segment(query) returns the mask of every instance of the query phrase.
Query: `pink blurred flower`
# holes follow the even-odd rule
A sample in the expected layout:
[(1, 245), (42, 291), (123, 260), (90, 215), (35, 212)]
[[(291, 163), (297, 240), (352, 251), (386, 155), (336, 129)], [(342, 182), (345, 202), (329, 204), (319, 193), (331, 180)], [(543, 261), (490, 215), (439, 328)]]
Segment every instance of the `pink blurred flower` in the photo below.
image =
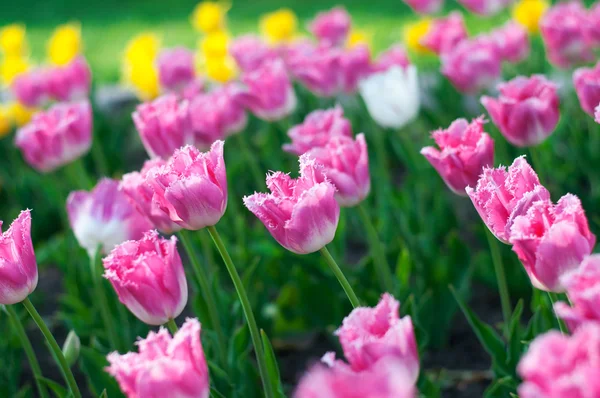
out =
[(509, 242), (510, 231), (515, 217), (521, 215), (530, 207), (533, 202), (550, 199), (550, 193), (541, 185), (535, 172), (523, 157), (518, 157), (508, 169), (504, 167), (495, 168), (485, 168), (477, 183), (476, 188), (467, 187), (466, 191), (483, 221), (493, 234), (501, 241), (505, 243)]
[(572, 336), (564, 335), (557, 331), (551, 331), (539, 336), (530, 344), (527, 352), (520, 361), (517, 370), (524, 382), (518, 387), (518, 394), (520, 398), (555, 398), (596, 397), (600, 396), (600, 351), (600, 325), (593, 323), (587, 323), (578, 329)]
[(440, 18), (433, 20), (426, 34), (420, 40), (421, 44), (440, 56), (441, 55), (454, 49), (457, 45), (468, 37), (468, 35), (462, 14), (460, 12), (454, 11), (444, 18)]
[(357, 90), (359, 81), (367, 76), (371, 73), (372, 69), (370, 58), (370, 51), (368, 46), (364, 45), (358, 45), (350, 49), (340, 50), (339, 61), (339, 65), (341, 74), (341, 78), (340, 82), (342, 91), (347, 94), (354, 94)]
[(147, 172), (146, 181), (154, 191), (153, 200), (163, 212), (168, 213), (171, 220), (186, 229), (191, 230), (197, 230), (214, 225), (222, 218), (227, 206), (227, 187), (226, 170), (223, 155), (223, 141), (215, 141), (208, 152), (203, 153), (193, 146), (186, 146), (177, 150), (164, 166), (154, 167)]
[(289, 115), (295, 110), (297, 103), (296, 96), (292, 85), (284, 64), (282, 60), (266, 61), (258, 68), (252, 71), (245, 73), (242, 77), (243, 87), (238, 87), (236, 95), (241, 104), (248, 108), (259, 118), (269, 121), (279, 120)]
[(21, 74), (15, 78), (11, 86), (11, 91), (20, 103), (28, 107), (39, 107), (44, 105), (50, 101), (50, 78), (49, 78), (51, 71), (49, 68), (37, 68)]
[(404, 0), (405, 3), (416, 12), (422, 14), (432, 14), (436, 13), (441, 10), (442, 6), (443, 6), (444, 0)]
[(299, 179), (293, 179), (287, 174), (276, 172), (267, 177), (267, 185), (271, 193), (257, 193), (244, 197), (244, 205), (260, 219), (276, 241), (285, 248), (297, 254), (306, 254), (318, 251), (333, 240), (339, 220), (339, 206), (335, 199), (335, 188), (329, 181), (323, 180), (322, 167), (306, 155), (301, 155), (300, 160), (300, 175)]
[(559, 99), (556, 85), (548, 80), (542, 75), (534, 75), (530, 77), (519, 76), (510, 81), (499, 84), (497, 89), (501, 92), (497, 99), (485, 96), (481, 97), (481, 102), (489, 113), (492, 120), (506, 139), (512, 144), (520, 147), (533, 146), (542, 142), (553, 132), (559, 120), (560, 115), (559, 106)]
[(512, 0), (458, 0), (460, 4), (472, 12), (479, 15), (491, 15), (496, 14), (500, 11), (505, 8), (512, 3)]
[(188, 318), (179, 331), (172, 338), (166, 329), (161, 327), (158, 332), (151, 331), (145, 339), (141, 339), (136, 343), (139, 353), (131, 352), (121, 355), (115, 351), (107, 356), (110, 366), (105, 369), (116, 378), (123, 393), (129, 398), (164, 398), (168, 397), (189, 398), (208, 398), (210, 393), (209, 373), (200, 337), (201, 326), (197, 319)]
[(338, 48), (322, 45), (316, 46), (312, 44), (305, 43), (294, 50), (288, 52), (286, 59), (286, 64), (294, 77), (316, 95), (322, 97), (332, 97), (340, 93), (340, 52)]
[(592, 49), (586, 36), (586, 28), (589, 22), (586, 10), (581, 3), (574, 1), (569, 2), (558, 3), (550, 8), (544, 15), (540, 21), (540, 30), (547, 54), (548, 60), (555, 65), (563, 68), (567, 68), (575, 64), (585, 62), (590, 62), (594, 60)]
[(530, 52), (530, 46), (528, 33), (523, 26), (510, 20), (508, 23), (490, 33), (490, 37), (496, 42), (503, 60), (513, 63), (517, 63), (527, 58)]
[(568, 297), (573, 306), (563, 302), (557, 302), (554, 306), (557, 315), (566, 321), (571, 331), (575, 331), (579, 327), (587, 322), (600, 322), (600, 254), (594, 254), (586, 257), (578, 267), (573, 271), (562, 276), (561, 283), (566, 289)]
[(163, 49), (160, 53), (157, 60), (158, 76), (161, 87), (170, 90), (177, 91), (194, 80), (195, 76), (194, 63), (194, 55), (192, 51), (184, 47), (174, 47), (176, 48)]
[(254, 35), (243, 35), (234, 39), (229, 49), (231, 55), (235, 60), (238, 66), (242, 71), (247, 72), (257, 69), (265, 62), (274, 60), (278, 58), (278, 55), (276, 50), (268, 45), (261, 37)]
[(452, 50), (442, 53), (441, 59), (442, 63), (441, 71), (459, 91), (466, 93), (475, 93), (490, 86), (500, 78), (501, 74), (501, 56), (496, 42), (485, 36), (481, 36), (471, 39), (466, 39), (457, 44)]
[(374, 73), (386, 71), (392, 67), (397, 66), (403, 68), (407, 68), (411, 64), (405, 49), (402, 45), (393, 45), (383, 52), (379, 54), (371, 66)]
[(598, 63), (592, 68), (580, 68), (575, 70), (573, 74), (573, 83), (582, 109), (587, 113), (593, 116), (594, 114), (594, 110), (600, 103), (600, 63)]
[(104, 253), (110, 252), (114, 246), (127, 240), (133, 240), (140, 239), (152, 226), (148, 220), (132, 206), (123, 192), (119, 190), (119, 181), (103, 178), (91, 192), (83, 191), (75, 191), (70, 193), (67, 200), (67, 210), (71, 227), (80, 245), (93, 257), (99, 245)]
[(484, 118), (480, 117), (469, 123), (464, 119), (458, 119), (451, 124), (447, 130), (440, 129), (432, 133), (433, 138), (440, 149), (429, 146), (422, 149), (421, 153), (438, 172), (448, 187), (456, 194), (466, 196), (465, 187), (470, 186), (475, 186), (484, 168), (493, 166), (494, 154), (494, 142), (487, 133), (483, 131)]
[(69, 163), (87, 153), (92, 143), (92, 113), (90, 104), (86, 101), (74, 103), (59, 103), (45, 111), (37, 113), (29, 123), (17, 131), (15, 144), (21, 151), (26, 161), (37, 170), (43, 172), (50, 172), (61, 166)]
[(588, 18), (588, 22), (585, 27), (585, 33), (588, 43), (592, 46), (596, 48), (600, 45), (600, 3), (595, 3), (590, 9), (587, 14)]
[(156, 229), (166, 234), (170, 234), (178, 231), (182, 228), (170, 219), (168, 212), (162, 210), (157, 202), (153, 200), (154, 193), (151, 186), (146, 181), (148, 172), (154, 168), (159, 168), (167, 164), (162, 158), (156, 158), (151, 160), (147, 160), (140, 172), (131, 172), (124, 175), (120, 184), (119, 189), (123, 191), (129, 200), (136, 208), (141, 213), (153, 224)]
[(339, 136), (352, 137), (352, 128), (350, 122), (344, 117), (342, 107), (338, 105), (333, 108), (325, 110), (316, 110), (308, 114), (302, 123), (291, 128), (287, 133), (293, 143), (283, 145), (283, 150), (297, 155), (301, 155), (313, 148), (323, 146), (333, 137)]
[(335, 7), (327, 11), (321, 12), (309, 23), (308, 29), (319, 41), (329, 45), (338, 46), (343, 45), (345, 42), (351, 27), (351, 17), (343, 7)]
[(103, 261), (105, 270), (104, 277), (111, 282), (121, 302), (140, 320), (150, 325), (161, 325), (178, 316), (183, 310), (187, 302), (188, 294), (187, 284), (184, 269), (176, 246), (177, 238), (173, 236), (168, 240), (160, 237), (156, 231), (147, 231), (140, 240), (131, 240), (117, 245)]
[(54, 99), (58, 101), (66, 101), (83, 100), (87, 98), (89, 94), (91, 86), (91, 70), (84, 57), (79, 56), (65, 66), (58, 66), (48, 70), (47, 76), (48, 82), (48, 94)]
[(188, 144), (194, 144), (194, 139), (189, 117), (189, 102), (186, 100), (178, 101), (177, 96), (173, 94), (167, 94), (151, 102), (144, 103), (138, 106), (132, 116), (137, 129), (143, 144), (149, 156), (154, 157), (161, 157), (165, 159), (169, 158), (176, 149)]
[[(3, 232), (0, 236), (0, 304), (5, 305), (15, 304), (22, 301), (35, 290), (38, 282), (38, 273), (36, 260), (31, 239), (31, 216), (29, 210), (25, 210), (15, 219), (7, 231)], [(1, 231), (2, 221), (0, 221), (0, 233)]]
[(580, 201), (575, 195), (567, 194), (560, 199), (555, 206), (549, 199), (533, 202), (527, 210), (514, 218), (510, 231), (509, 240), (531, 279), (533, 286), (546, 291), (561, 292), (565, 290), (560, 280), (561, 276), (579, 266), (584, 257), (591, 253), (596, 241), (595, 235), (590, 232), (585, 214)]
[(191, 100), (202, 93), (204, 89), (204, 81), (199, 77), (197, 77), (181, 87), (178, 91), (179, 97), (187, 101)]

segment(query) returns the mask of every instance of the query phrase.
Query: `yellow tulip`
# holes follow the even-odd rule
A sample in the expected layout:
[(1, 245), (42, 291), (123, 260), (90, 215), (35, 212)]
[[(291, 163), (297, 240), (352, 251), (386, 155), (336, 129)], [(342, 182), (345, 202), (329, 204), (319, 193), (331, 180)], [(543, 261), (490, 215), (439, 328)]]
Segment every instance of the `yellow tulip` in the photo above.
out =
[(224, 57), (204, 58), (204, 72), (207, 77), (212, 80), (221, 83), (225, 83), (234, 79), (237, 75), (237, 71), (235, 61), (229, 56)]
[(210, 34), (201, 39), (199, 44), (200, 50), (202, 57), (207, 58), (220, 58), (225, 57), (228, 53), (229, 36), (227, 32), (223, 31), (218, 31)]
[(3, 84), (7, 86), (11, 84), (16, 77), (27, 70), (30, 66), (28, 61), (26, 58), (19, 56), (5, 56), (0, 64), (0, 79)]
[(208, 34), (225, 29), (226, 18), (226, 14), (230, 7), (230, 4), (226, 2), (220, 2), (204, 1), (197, 4), (191, 16), (191, 22), (194, 28), (198, 31), (207, 34)]
[(6, 26), (0, 30), (0, 49), (5, 57), (23, 57), (27, 55), (28, 51), (28, 47), (26, 37), (26, 31), (24, 25), (18, 24), (12, 24), (7, 26)]
[(260, 18), (260, 31), (267, 39), (271, 43), (275, 44), (292, 40), (296, 34), (298, 22), (296, 16), (292, 10), (286, 8), (282, 8), (278, 10), (264, 15)]
[(81, 53), (82, 49), (81, 27), (79, 23), (68, 23), (70, 24), (59, 25), (54, 31), (47, 43), (47, 54), (50, 62), (56, 65), (64, 65), (70, 62), (74, 58)]
[(430, 27), (431, 23), (431, 19), (427, 18), (424, 18), (418, 21), (407, 25), (404, 29), (404, 40), (407, 48), (417, 53), (422, 54), (427, 54), (432, 52), (420, 43), (421, 38), (427, 33)]
[(351, 30), (348, 36), (347, 42), (346, 43), (348, 48), (352, 48), (361, 45), (366, 45), (371, 48), (371, 42), (372, 40), (371, 36), (364, 31), (360, 30)]
[(18, 127), (23, 126), (29, 122), (35, 113), (37, 113), (38, 109), (28, 107), (24, 105), (17, 101), (8, 104), (8, 109), (10, 118), (14, 124)]
[(521, 0), (515, 4), (512, 10), (512, 18), (518, 23), (528, 30), (532, 34), (539, 33), (539, 21), (549, 7), (549, 2), (545, 0)]
[(2, 138), (9, 134), (12, 130), (12, 126), (9, 109), (5, 105), (1, 104), (0, 105), (0, 138)]
[(156, 98), (159, 94), (160, 86), (159, 87), (158, 73), (157, 69), (153, 62), (148, 63), (138, 62), (130, 65), (126, 68), (125, 75), (125, 82), (133, 88), (140, 99), (146, 101)]
[(143, 63), (141, 64), (153, 63), (160, 49), (160, 41), (157, 35), (149, 32), (145, 32), (138, 35), (131, 39), (127, 44), (124, 54), (124, 64), (134, 64)]

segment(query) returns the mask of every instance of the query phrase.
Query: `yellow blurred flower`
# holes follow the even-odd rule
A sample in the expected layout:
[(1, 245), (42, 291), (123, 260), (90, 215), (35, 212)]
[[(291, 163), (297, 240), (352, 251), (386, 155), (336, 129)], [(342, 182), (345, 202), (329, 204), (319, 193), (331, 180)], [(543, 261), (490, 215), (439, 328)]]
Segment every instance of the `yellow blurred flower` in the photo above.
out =
[(226, 14), (230, 7), (229, 2), (220, 2), (204, 1), (197, 4), (191, 16), (191, 22), (193, 26), (197, 31), (209, 34), (224, 29), (226, 21)]
[(201, 55), (205, 58), (225, 57), (228, 53), (228, 46), (230, 37), (228, 33), (224, 31), (216, 31), (206, 36), (199, 41), (199, 46)]
[(549, 7), (549, 2), (545, 0), (519, 0), (514, 6), (512, 10), (512, 18), (518, 23), (528, 30), (532, 34), (539, 33), (539, 21)]
[(47, 43), (47, 54), (51, 63), (58, 65), (64, 65), (70, 62), (74, 58), (81, 53), (82, 49), (81, 27), (79, 23), (72, 23), (61, 25), (56, 28)]
[(367, 34), (365, 31), (359, 30), (354, 30), (354, 29), (350, 31), (346, 44), (348, 48), (352, 48), (361, 45), (366, 45), (371, 48), (372, 39), (371, 34)]
[(126, 68), (125, 75), (125, 83), (129, 85), (133, 88), (140, 99), (144, 101), (150, 100), (156, 98), (159, 94), (160, 89), (157, 69), (154, 63), (149, 63), (139, 62), (130, 65)]
[(278, 10), (264, 15), (260, 18), (260, 31), (267, 39), (271, 43), (275, 44), (292, 40), (296, 33), (298, 22), (297, 17), (292, 10), (286, 8), (282, 8)]
[(204, 74), (210, 79), (217, 82), (221, 83), (225, 83), (234, 79), (237, 75), (237, 70), (235, 62), (231, 57), (227, 56), (223, 57), (204, 58), (203, 70)]
[(138, 35), (131, 39), (127, 44), (124, 54), (124, 63), (129, 64), (146, 63), (153, 63), (159, 52), (161, 44), (158, 36), (153, 33), (147, 32)]
[(420, 43), (421, 38), (427, 33), (429, 29), (432, 22), (430, 18), (424, 18), (416, 22), (406, 25), (404, 29), (404, 41), (408, 49), (417, 53), (422, 54), (427, 54), (432, 52)]
[(0, 138), (3, 138), (10, 133), (12, 129), (12, 125), (11, 121), (10, 114), (8, 107), (2, 104), (0, 104)]
[(18, 24), (12, 24), (6, 26), (0, 30), (0, 49), (4, 55), (14, 57), (18, 56), (23, 57), (27, 55), (28, 51), (28, 47), (26, 37), (26, 30), (24, 25)]
[(14, 124), (18, 127), (24, 126), (26, 124), (30, 121), (34, 114), (38, 112), (38, 109), (28, 107), (24, 105), (17, 101), (8, 104), (8, 109), (10, 118)]
[(17, 76), (26, 71), (29, 67), (29, 63), (27, 59), (21, 56), (5, 56), (0, 64), (0, 80), (4, 85), (9, 86)]

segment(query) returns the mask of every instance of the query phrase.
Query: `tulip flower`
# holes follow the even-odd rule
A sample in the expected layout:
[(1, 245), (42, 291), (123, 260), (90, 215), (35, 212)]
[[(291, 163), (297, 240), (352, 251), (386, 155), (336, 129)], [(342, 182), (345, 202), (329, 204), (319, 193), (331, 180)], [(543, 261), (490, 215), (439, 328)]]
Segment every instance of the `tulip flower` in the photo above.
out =
[(8, 107), (0, 103), (0, 139), (5, 137), (7, 135), (12, 131), (12, 120), (9, 107)]
[(508, 169), (504, 167), (495, 168), (484, 168), (475, 188), (467, 187), (466, 192), (472, 201), (477, 211), (488, 228), (499, 240), (505, 243), (509, 242), (511, 228), (515, 218), (525, 212), (533, 202), (550, 199), (550, 194), (540, 183), (537, 175), (527, 162), (524, 157), (518, 157)]
[(158, 332), (151, 331), (145, 339), (141, 339), (137, 342), (138, 352), (129, 352), (123, 355), (116, 352), (110, 353), (107, 358), (110, 365), (106, 370), (115, 377), (123, 393), (129, 398), (146, 397), (150, 398), (167, 397), (194, 398), (208, 398), (210, 394), (209, 372), (200, 336), (201, 326), (197, 319), (188, 318), (179, 331), (175, 332), (172, 337), (165, 328), (160, 328)]
[(339, 46), (345, 43), (351, 27), (351, 17), (345, 9), (341, 7), (336, 7), (327, 11), (319, 13), (310, 23), (308, 29), (319, 41), (334, 46)]
[(512, 9), (512, 19), (525, 28), (529, 33), (534, 34), (539, 33), (539, 22), (542, 17), (551, 4), (546, 0), (518, 0)]
[(508, 6), (511, 2), (511, 0), (459, 0), (459, 3), (472, 12), (479, 15), (492, 15), (496, 14), (500, 11)]
[(557, 331), (551, 331), (537, 337), (529, 346), (528, 350), (518, 364), (517, 371), (523, 381), (518, 388), (518, 394), (520, 398), (540, 398), (593, 397), (600, 396), (600, 383), (598, 377), (598, 363), (600, 363), (600, 325), (592, 321), (581, 326), (572, 336), (564, 335)]
[(418, 54), (429, 54), (430, 50), (422, 44), (422, 40), (428, 33), (432, 23), (432, 18), (423, 18), (413, 23), (405, 24), (403, 31), (403, 39), (405, 44), (408, 49)]
[(60, 101), (73, 101), (86, 99), (89, 94), (91, 86), (91, 70), (84, 57), (76, 57), (69, 63), (63, 66), (56, 67), (48, 71), (48, 93), (54, 99)]
[(69, 163), (87, 153), (91, 146), (92, 140), (92, 113), (90, 105), (87, 101), (75, 103), (60, 103), (53, 106), (46, 111), (38, 113), (34, 116), (31, 122), (17, 131), (15, 144), (21, 151), (26, 161), (37, 170), (43, 172), (49, 172)]
[[(38, 282), (38, 273), (36, 260), (31, 239), (31, 217), (29, 209), (21, 212), (17, 219), (15, 219), (7, 231), (3, 232), (0, 236), (0, 276), (0, 304), (7, 305), (18, 303), (26, 299), (35, 289)], [(2, 221), (0, 221), (0, 229), (2, 225)]]
[(341, 73), (341, 82), (340, 82), (342, 91), (347, 94), (353, 94), (356, 92), (359, 82), (366, 77), (372, 72), (372, 67), (370, 59), (370, 51), (367, 45), (359, 45), (349, 49), (341, 51), (339, 55), (339, 65)]
[(420, 14), (434, 14), (438, 12), (443, 7), (444, 0), (404, 0), (405, 3), (416, 12)]
[(399, 129), (414, 119), (418, 114), (420, 104), (417, 71), (415, 67), (412, 65), (404, 69), (396, 66), (391, 68), (386, 71), (372, 74), (359, 83), (360, 94), (365, 102), (368, 112), (378, 125), (388, 128), (394, 128)]
[(48, 41), (47, 46), (48, 57), (53, 64), (58, 65), (65, 65), (69, 63), (82, 52), (81, 26), (77, 23), (69, 23), (57, 27)]
[(403, 68), (407, 68), (411, 64), (405, 49), (402, 45), (393, 45), (383, 52), (378, 55), (378, 56), (372, 64), (372, 72), (379, 72), (386, 71), (392, 67), (397, 66)]
[(260, 67), (265, 62), (274, 60), (278, 57), (277, 52), (260, 38), (260, 37), (252, 35), (244, 35), (234, 39), (229, 48), (229, 51), (240, 69), (245, 72), (254, 70)]
[(560, 292), (565, 291), (560, 278), (568, 272), (578, 267), (585, 256), (591, 254), (596, 241), (595, 235), (590, 232), (587, 220), (578, 197), (567, 193), (554, 206), (549, 199), (537, 201), (532, 204), (513, 219), (510, 229), (509, 241), (523, 264), (534, 286), (542, 290), (554, 292)]
[(420, 40), (421, 44), (428, 49), (439, 55), (441, 55), (450, 51), (462, 41), (466, 39), (468, 35), (462, 14), (455, 11), (450, 13), (447, 17), (435, 19), (431, 22), (428, 30)]
[(219, 1), (202, 1), (196, 5), (190, 18), (193, 27), (199, 32), (206, 34), (210, 34), (224, 29), (226, 24), (226, 15), (230, 6), (228, 3)]
[(158, 71), (155, 65), (155, 61), (160, 49), (160, 40), (155, 34), (145, 32), (136, 36), (128, 42), (124, 53), (123, 62), (123, 70), (125, 83), (133, 88), (140, 99), (147, 100), (154, 99), (159, 93), (159, 86)]
[(166, 89), (174, 91), (178, 91), (190, 83), (195, 79), (194, 62), (194, 56), (193, 52), (183, 47), (174, 47), (176, 48), (162, 50), (157, 58), (158, 75), (161, 86)]
[(292, 10), (286, 8), (282, 8), (264, 15), (260, 19), (259, 25), (262, 35), (272, 44), (278, 44), (288, 42), (292, 40), (296, 34), (298, 22), (297, 17)]
[(52, 72), (47, 68), (37, 68), (21, 74), (15, 77), (11, 86), (11, 91), (19, 102), (29, 107), (38, 107), (47, 104), (50, 100), (50, 81), (49, 74)]
[(5, 86), (10, 87), (16, 78), (17, 77), (27, 71), (30, 67), (30, 63), (28, 59), (24, 56), (20, 56), (4, 56), (0, 62), (0, 83), (4, 84)]
[(473, 120), (470, 124), (464, 119), (458, 119), (451, 124), (447, 130), (442, 129), (432, 132), (433, 137), (440, 150), (433, 147), (426, 147), (421, 150), (421, 154), (427, 159), (440, 175), (446, 184), (454, 193), (466, 196), (465, 187), (470, 186), (475, 186), (484, 168), (493, 166), (494, 154), (494, 142), (487, 133), (483, 131), (484, 117)]
[(520, 25), (514, 22), (510, 21), (501, 27), (491, 32), (490, 37), (496, 42), (501, 54), (501, 58), (505, 61), (513, 63), (517, 63), (527, 58), (530, 52), (530, 45), (527, 31)]
[(28, 55), (28, 47), (25, 26), (20, 24), (11, 24), (3, 27), (0, 31), (0, 52), (6, 57), (22, 57)]
[(104, 277), (111, 282), (120, 300), (138, 319), (150, 325), (162, 325), (175, 318), (182, 312), (187, 302), (188, 290), (184, 269), (176, 246), (177, 238), (173, 236), (170, 240), (160, 238), (157, 231), (147, 231), (141, 239), (136, 241), (132, 240), (117, 245), (103, 261), (105, 270)]
[(506, 139), (512, 144), (520, 147), (533, 146), (542, 142), (554, 131), (559, 119), (559, 99), (556, 85), (541, 75), (534, 75), (528, 78), (521, 75), (510, 81), (497, 85), (500, 94), (497, 99), (485, 96), (481, 97), (481, 102), (489, 113), (492, 120)]
[(585, 35), (588, 43), (596, 49), (600, 44), (600, 5), (597, 3), (595, 3), (588, 12), (588, 22), (585, 27)]
[(592, 116), (594, 115), (594, 110), (600, 103), (600, 63), (598, 63), (592, 68), (580, 68), (575, 70), (573, 74), (573, 84), (579, 100), (580, 105), (585, 112)]
[(108, 253), (118, 244), (128, 240), (136, 240), (142, 238), (144, 233), (153, 227), (148, 220), (132, 206), (124, 192), (119, 191), (119, 182), (104, 177), (91, 192), (83, 191), (71, 192), (67, 200), (67, 210), (71, 227), (80, 245), (87, 250), (92, 259), (98, 247), (102, 247), (103, 252)]
[(285, 56), (286, 64), (294, 78), (307, 87), (311, 92), (320, 97), (331, 97), (340, 93), (340, 53), (339, 49), (323, 45), (317, 46), (307, 43), (301, 43), (287, 49)]

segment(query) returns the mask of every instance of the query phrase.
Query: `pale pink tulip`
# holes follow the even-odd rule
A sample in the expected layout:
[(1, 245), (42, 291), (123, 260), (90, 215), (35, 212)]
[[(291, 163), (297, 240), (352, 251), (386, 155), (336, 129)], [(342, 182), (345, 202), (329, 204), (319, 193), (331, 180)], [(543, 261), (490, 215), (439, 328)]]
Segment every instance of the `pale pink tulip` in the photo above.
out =
[(372, 64), (372, 71), (375, 73), (379, 72), (386, 71), (392, 67), (397, 66), (405, 69), (411, 64), (405, 49), (402, 45), (393, 45), (383, 52), (378, 55), (378, 56)]
[(600, 63), (598, 63), (592, 68), (580, 68), (574, 71), (573, 76), (573, 83), (582, 109), (587, 113), (592, 116), (594, 115), (594, 110), (600, 103)]
[(272, 61), (278, 58), (277, 51), (266, 43), (261, 37), (253, 35), (243, 35), (234, 39), (229, 49), (231, 55), (235, 60), (238, 66), (242, 71), (246, 72), (254, 70), (258, 68), (264, 63), (268, 61)]
[(339, 94), (341, 86), (340, 79), (340, 49), (325, 45), (316, 46), (310, 43), (305, 43), (292, 51), (288, 51), (286, 58), (286, 64), (294, 77), (316, 95), (322, 97), (332, 97)]
[(174, 47), (176, 48), (164, 49), (160, 52), (157, 61), (158, 77), (162, 88), (172, 91), (178, 91), (193, 81), (195, 78), (194, 55), (192, 51), (184, 47)]
[(357, 90), (359, 81), (368, 76), (372, 71), (372, 67), (370, 57), (370, 51), (368, 45), (358, 45), (348, 49), (340, 50), (339, 59), (339, 64), (341, 75), (341, 90), (346, 94), (354, 94)]
[(79, 56), (66, 65), (62, 66), (58, 66), (48, 70), (47, 79), (48, 77), (48, 94), (54, 99), (58, 101), (74, 101), (87, 99), (91, 88), (91, 71), (89, 66), (84, 57)]
[(420, 43), (435, 53), (441, 55), (454, 49), (457, 45), (468, 37), (468, 35), (462, 14), (460, 12), (454, 11), (444, 18), (440, 18), (433, 20), (426, 34), (421, 38)]
[(36, 68), (17, 76), (12, 83), (11, 90), (18, 102), (29, 107), (38, 107), (46, 105), (51, 100), (50, 89), (50, 78), (51, 70), (48, 68)]
[(319, 13), (309, 24), (308, 29), (319, 41), (328, 44), (328, 45), (339, 46), (344, 44), (346, 40), (351, 27), (351, 17), (345, 9), (341, 7), (336, 7), (327, 11)]
[(523, 26), (513, 21), (510, 21), (498, 29), (491, 32), (490, 36), (497, 44), (503, 60), (512, 63), (517, 63), (527, 58), (530, 52), (530, 46), (528, 33)]

